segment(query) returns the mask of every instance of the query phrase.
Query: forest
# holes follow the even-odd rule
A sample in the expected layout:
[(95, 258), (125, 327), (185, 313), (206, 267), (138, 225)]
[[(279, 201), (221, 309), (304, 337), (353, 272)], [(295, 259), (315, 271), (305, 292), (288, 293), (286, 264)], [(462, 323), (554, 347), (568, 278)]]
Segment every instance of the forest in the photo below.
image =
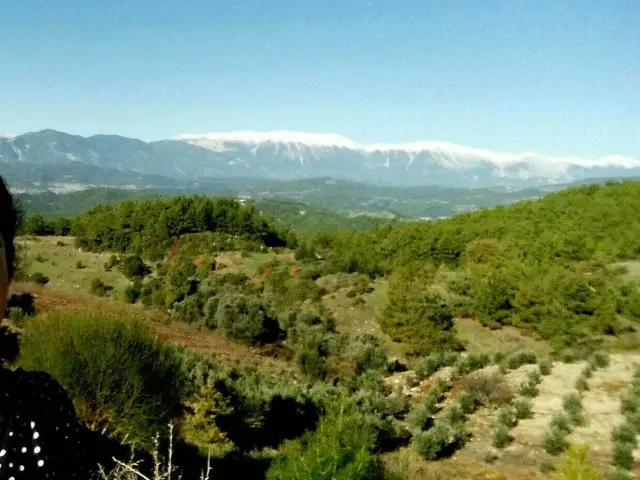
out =
[[(82, 252), (105, 255), (104, 271), (116, 271), (126, 277), (126, 288), (116, 302), (151, 312), (168, 312), (170, 319), (267, 353), (282, 363), (286, 375), (261, 366), (232, 365), (155, 339), (134, 311), (114, 317), (101, 313), (51, 313), (43, 317), (20, 313), (16, 303), (8, 314), (24, 328), (18, 350), (9, 363), (50, 372), (70, 392), (84, 422), (122, 445), (133, 446), (142, 462), (157, 448), (152, 439), (170, 423), (176, 426), (174, 462), (187, 478), (196, 478), (207, 457), (220, 477), (279, 479), (339, 479), (406, 478), (383, 461), (389, 453), (408, 446), (426, 461), (451, 457), (469, 441), (468, 418), (481, 408), (500, 408), (514, 399), (508, 394), (494, 396), (504, 382), (499, 378), (473, 383), (466, 376), (493, 364), (504, 374), (528, 364), (538, 364), (541, 372), (549, 362), (590, 361), (594, 370), (605, 367), (601, 351), (629, 351), (639, 347), (635, 333), (640, 323), (640, 291), (627, 266), (640, 258), (640, 182), (612, 182), (606, 185), (590, 185), (549, 194), (544, 199), (464, 214), (436, 222), (378, 225), (362, 231), (300, 232), (288, 230), (252, 205), (201, 196), (130, 200), (112, 204), (97, 205), (74, 217), (46, 219), (38, 215), (27, 216), (22, 227), (25, 238), (46, 235), (69, 236)], [(548, 346), (548, 359), (532, 351), (473, 352), (456, 327), (457, 319), (473, 319), (492, 332), (512, 327)], [(387, 299), (372, 319), (380, 328), (381, 335), (345, 327), (327, 302), (343, 291), (354, 307), (364, 304), (384, 284)], [(414, 385), (449, 367), (453, 377), (432, 382), (422, 401), (416, 402), (386, 380), (410, 369)], [(222, 265), (221, 255), (234, 253), (253, 267), (250, 271)], [(97, 297), (111, 297), (110, 286), (95, 277), (89, 289)], [(442, 406), (456, 380), (465, 381), (464, 393)], [(532, 374), (522, 393), (535, 397), (541, 378)], [(36, 274), (23, 272), (23, 281), (37, 281)]]

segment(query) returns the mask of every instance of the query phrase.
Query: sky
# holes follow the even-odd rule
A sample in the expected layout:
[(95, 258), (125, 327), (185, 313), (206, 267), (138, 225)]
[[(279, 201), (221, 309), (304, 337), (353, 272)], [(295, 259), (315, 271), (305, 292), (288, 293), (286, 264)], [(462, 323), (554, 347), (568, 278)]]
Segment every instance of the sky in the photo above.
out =
[(421, 140), (436, 140), (508, 152), (534, 151), (544, 155), (597, 157), (614, 153), (640, 158), (640, 2), (636, 0), (469, 0), (465, 1), (397, 0), (1, 0), (0, 5), (0, 133), (17, 134), (49, 128), (81, 135), (110, 133), (150, 140), (172, 138), (184, 133), (243, 130), (287, 130), (339, 134), (361, 143), (403, 143)]

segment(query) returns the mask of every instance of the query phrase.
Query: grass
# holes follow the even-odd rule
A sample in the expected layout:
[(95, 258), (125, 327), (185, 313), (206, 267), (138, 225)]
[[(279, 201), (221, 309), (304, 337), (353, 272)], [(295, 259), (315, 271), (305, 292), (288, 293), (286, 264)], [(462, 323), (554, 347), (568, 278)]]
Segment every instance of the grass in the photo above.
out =
[[(121, 298), (130, 282), (115, 267), (108, 272), (104, 270), (104, 264), (111, 257), (111, 253), (98, 254), (78, 251), (74, 246), (74, 239), (70, 237), (30, 237), (19, 239), (19, 243), (24, 249), (25, 258), (24, 271), (28, 276), (38, 272), (49, 278), (48, 287), (68, 292), (89, 292), (91, 281), (96, 277), (105, 284), (114, 287), (109, 295), (115, 298)], [(77, 267), (82, 264), (82, 268)]]

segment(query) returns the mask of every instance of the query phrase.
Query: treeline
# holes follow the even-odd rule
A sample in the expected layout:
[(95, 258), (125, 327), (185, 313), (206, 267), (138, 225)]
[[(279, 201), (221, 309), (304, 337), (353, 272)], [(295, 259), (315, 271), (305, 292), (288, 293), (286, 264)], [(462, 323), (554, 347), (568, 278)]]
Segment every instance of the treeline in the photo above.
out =
[[(552, 194), (539, 201), (529, 201), (510, 206), (466, 214), (438, 222), (379, 227), (366, 232), (321, 234), (298, 249), (298, 256), (312, 259), (319, 255), (326, 258), (325, 271), (361, 272), (373, 277), (392, 274), (390, 283), (392, 300), (381, 322), (393, 337), (410, 340), (425, 337), (416, 333), (430, 331), (433, 323), (444, 333), (451, 327), (446, 314), (478, 317), (488, 326), (513, 325), (534, 330), (559, 349), (600, 341), (603, 335), (617, 335), (635, 329), (640, 319), (640, 296), (637, 285), (625, 280), (624, 269), (612, 267), (618, 261), (639, 259), (640, 252), (640, 182), (622, 182), (603, 186), (593, 185)], [(424, 351), (426, 347), (415, 345), (417, 351)]]
[(274, 226), (271, 220), (260, 214), (255, 207), (242, 205), (231, 199), (215, 199), (199, 196), (190, 196), (159, 200), (127, 201), (117, 204), (98, 205), (71, 219), (46, 220), (40, 215), (32, 215), (25, 220), (22, 230), (24, 234), (45, 235), (75, 235), (77, 247), (93, 252), (110, 251), (122, 253), (140, 254), (154, 260), (163, 258), (175, 238), (191, 233), (214, 232), (251, 240), (270, 247), (296, 246), (295, 235), (287, 235)]

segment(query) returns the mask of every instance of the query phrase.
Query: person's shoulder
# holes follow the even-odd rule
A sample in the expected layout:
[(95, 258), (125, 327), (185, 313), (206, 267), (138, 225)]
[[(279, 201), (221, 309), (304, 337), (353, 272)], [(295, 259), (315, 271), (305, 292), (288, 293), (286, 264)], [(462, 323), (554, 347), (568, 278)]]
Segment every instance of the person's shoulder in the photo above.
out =
[(40, 397), (46, 397), (51, 400), (56, 399), (67, 400), (67, 394), (65, 390), (53, 376), (46, 372), (42, 371), (29, 371), (18, 368), (7, 373), (13, 379), (13, 383), (19, 385), (20, 390), (24, 393)]

